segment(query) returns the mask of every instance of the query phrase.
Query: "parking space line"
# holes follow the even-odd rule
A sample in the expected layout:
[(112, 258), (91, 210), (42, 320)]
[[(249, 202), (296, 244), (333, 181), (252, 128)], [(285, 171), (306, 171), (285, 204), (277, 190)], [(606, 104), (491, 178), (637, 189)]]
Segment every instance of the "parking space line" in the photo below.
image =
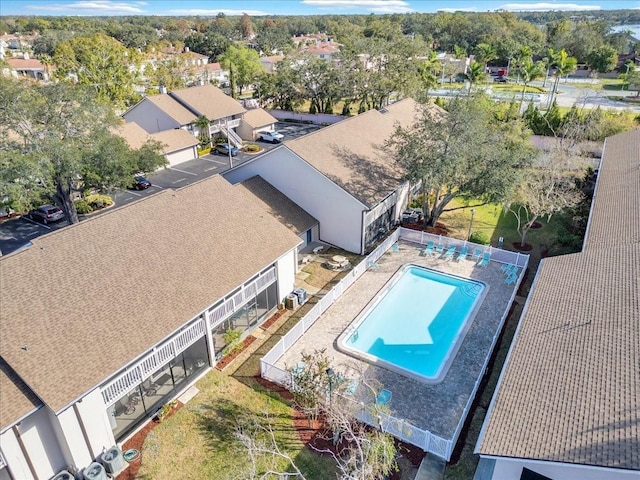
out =
[(187, 180), (186, 178), (183, 178), (176, 180), (171, 183), (175, 184), (181, 182), (183, 182)]
[(169, 167), (169, 169), (177, 171), (183, 173), (195, 176), (198, 174), (190, 172), (178, 169), (173, 167)]
[(212, 167), (210, 167), (204, 170), (206, 172), (213, 170), (217, 170), (219, 168), (215, 166)]
[(228, 162), (223, 162), (218, 160), (210, 159), (200, 158), (203, 160), (208, 162), (215, 163), (221, 165), (227, 165)]
[(128, 192), (128, 194), (138, 196), (138, 197), (143, 196), (139, 193), (131, 192), (132, 191)]
[(152, 185), (151, 186), (151, 187), (161, 189), (165, 188), (164, 187), (154, 184)]
[(41, 224), (32, 220), (27, 217), (21, 217), (22, 219), (27, 221), (35, 225), (51, 230), (51, 227), (47, 226), (48, 225)]

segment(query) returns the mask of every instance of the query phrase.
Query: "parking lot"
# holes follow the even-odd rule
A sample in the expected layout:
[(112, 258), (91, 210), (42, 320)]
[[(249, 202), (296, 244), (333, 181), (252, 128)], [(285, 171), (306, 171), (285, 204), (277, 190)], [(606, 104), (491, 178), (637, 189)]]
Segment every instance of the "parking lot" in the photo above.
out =
[[(156, 193), (160, 190), (170, 188), (180, 188), (216, 174), (220, 174), (230, 168), (241, 164), (278, 146), (273, 144), (258, 141), (254, 143), (265, 149), (256, 155), (240, 152), (230, 160), (228, 156), (217, 154), (211, 154), (171, 167), (167, 167), (146, 176), (153, 185), (145, 190), (133, 190), (129, 189), (110, 194), (116, 206), (122, 206)], [(25, 217), (18, 217), (0, 223), (0, 253), (7, 254), (27, 245), (34, 238), (69, 225), (68, 221), (64, 220), (46, 225), (33, 221)], [(276, 129), (284, 135), (284, 141), (294, 139), (322, 128), (321, 126), (286, 122), (277, 122)], [(98, 212), (91, 215), (98, 215), (110, 209)]]

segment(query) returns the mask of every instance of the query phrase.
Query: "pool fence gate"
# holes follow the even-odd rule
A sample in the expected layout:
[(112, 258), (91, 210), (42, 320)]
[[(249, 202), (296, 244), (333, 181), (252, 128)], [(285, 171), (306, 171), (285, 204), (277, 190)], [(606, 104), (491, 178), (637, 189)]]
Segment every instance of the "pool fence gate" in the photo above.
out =
[[(431, 241), (445, 247), (454, 246), (458, 249), (463, 246), (488, 252), (492, 261), (515, 265), (519, 268), (518, 278), (514, 286), (509, 305), (514, 301), (529, 260), (529, 255), (488, 246), (476, 244), (466, 241), (415, 230), (399, 227), (374, 250), (356, 265), (301, 318), (269, 351), (260, 361), (262, 377), (281, 386), (290, 387), (293, 383), (292, 373), (274, 365), (343, 293), (369, 268), (375, 268), (377, 260), (399, 240), (425, 245)], [(483, 377), (481, 374), (476, 380), (474, 387), (459, 421), (452, 439), (445, 439), (409, 423), (384, 412), (379, 412), (375, 418), (369, 409), (363, 407), (356, 410), (358, 420), (389, 433), (400, 440), (406, 442), (449, 461), (456, 443)], [(485, 358), (483, 372), (488, 366), (490, 358), (508, 314), (508, 308), (503, 314), (499, 326), (494, 335), (491, 346)]]

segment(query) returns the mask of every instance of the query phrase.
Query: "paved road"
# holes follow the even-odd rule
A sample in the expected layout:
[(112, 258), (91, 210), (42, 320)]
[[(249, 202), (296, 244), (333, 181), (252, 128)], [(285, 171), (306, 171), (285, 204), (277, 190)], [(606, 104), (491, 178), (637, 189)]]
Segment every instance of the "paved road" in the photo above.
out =
[[(221, 173), (234, 166), (241, 164), (278, 146), (262, 142), (255, 142), (264, 148), (264, 152), (257, 154), (248, 154), (241, 152), (230, 160), (226, 155), (212, 154), (182, 163), (174, 167), (169, 167), (162, 169), (147, 176), (153, 186), (141, 191), (129, 190), (121, 191), (110, 194), (116, 206), (125, 205), (158, 192), (163, 189), (183, 187), (213, 175)], [(39, 236), (65, 227), (70, 224), (65, 220), (44, 226), (25, 217), (20, 217), (0, 223), (0, 253), (5, 255), (28, 245), (31, 240)], [(278, 122), (276, 129), (285, 135), (285, 141), (302, 136), (322, 128), (321, 126), (282, 122)], [(99, 215), (111, 209), (107, 209), (92, 215)], [(85, 218), (81, 216), (81, 221)]]

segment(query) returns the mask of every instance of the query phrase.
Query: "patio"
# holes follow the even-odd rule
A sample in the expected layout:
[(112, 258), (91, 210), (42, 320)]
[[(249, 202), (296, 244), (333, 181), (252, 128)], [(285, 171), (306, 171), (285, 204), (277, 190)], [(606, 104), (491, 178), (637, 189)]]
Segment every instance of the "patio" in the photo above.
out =
[[(493, 249), (492, 261), (486, 266), (480, 267), (475, 259), (461, 260), (444, 259), (441, 255), (422, 256), (424, 245), (398, 239), (398, 249), (389, 249), (342, 294), (275, 363), (276, 368), (286, 370), (300, 361), (302, 352), (311, 353), (315, 350), (325, 348), (335, 370), (339, 372), (361, 372), (366, 381), (377, 383), (394, 394), (389, 404), (390, 415), (447, 441), (449, 456), (459, 434), (505, 317), (510, 307), (521, 279), (522, 267), (519, 273), (519, 281), (508, 286), (500, 267), (504, 264), (495, 260), (499, 253), (510, 253)], [(408, 263), (416, 264), (437, 270), (483, 281), (489, 286), (485, 298), (456, 355), (443, 381), (438, 384), (428, 385), (357, 359), (337, 350), (335, 346), (336, 339), (373, 297), (399, 268)]]

